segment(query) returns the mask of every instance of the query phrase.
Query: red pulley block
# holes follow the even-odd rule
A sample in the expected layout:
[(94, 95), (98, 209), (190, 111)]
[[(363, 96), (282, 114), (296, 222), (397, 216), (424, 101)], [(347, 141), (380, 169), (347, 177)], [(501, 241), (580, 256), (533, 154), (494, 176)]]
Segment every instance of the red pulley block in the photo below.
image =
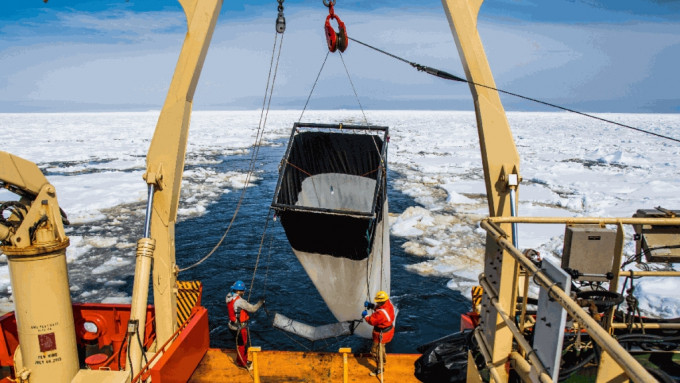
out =
[[(336, 50), (340, 50), (340, 52), (344, 52), (348, 45), (348, 39), (345, 25), (338, 16), (334, 14), (334, 10), (332, 4), (329, 7), (329, 14), (326, 19), (325, 26), (325, 31), (328, 47), (330, 52), (335, 52)], [(337, 22), (339, 30), (340, 31), (336, 32), (331, 25), (331, 19), (335, 19)]]

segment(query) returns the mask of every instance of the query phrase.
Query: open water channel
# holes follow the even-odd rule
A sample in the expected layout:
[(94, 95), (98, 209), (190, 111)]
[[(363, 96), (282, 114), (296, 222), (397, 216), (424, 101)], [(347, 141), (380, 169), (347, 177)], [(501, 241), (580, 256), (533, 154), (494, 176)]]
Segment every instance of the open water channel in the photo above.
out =
[[(251, 343), (264, 349), (337, 351), (338, 347), (350, 347), (355, 351), (367, 351), (370, 347), (370, 340), (351, 336), (330, 339), (313, 343), (271, 327), (274, 312), (279, 312), (291, 318), (316, 326), (331, 323), (335, 320), (291, 250), (280, 222), (270, 220), (263, 243), (263, 233), (278, 176), (278, 167), (286, 146), (261, 147), (257, 166), (259, 181), (247, 191), (238, 215), (225, 241), (213, 256), (197, 267), (180, 274), (181, 280), (200, 280), (204, 283), (203, 304), (209, 311), (212, 347), (228, 348), (235, 347), (227, 326), (228, 319), (225, 298), (233, 281), (240, 279), (247, 283), (251, 303), (264, 298), (267, 304), (251, 318)], [(392, 236), (391, 241), (391, 297), (399, 312), (394, 340), (388, 345), (388, 352), (411, 353), (420, 345), (458, 330), (460, 314), (469, 310), (470, 299), (446, 287), (447, 278), (421, 276), (406, 270), (404, 266), (421, 261), (404, 252), (401, 246), (406, 240)], [(241, 193), (236, 192), (226, 193), (201, 216), (181, 221), (176, 228), (177, 263), (183, 268), (206, 255), (219, 240), (232, 217)], [(408, 207), (417, 205), (411, 198), (393, 189), (390, 184), (399, 174), (388, 172), (389, 211), (398, 214)], [(223, 156), (221, 163), (214, 166), (227, 170), (247, 171), (251, 154)], [(364, 307), (356, 307), (357, 320)], [(261, 241), (262, 250), (257, 261)]]

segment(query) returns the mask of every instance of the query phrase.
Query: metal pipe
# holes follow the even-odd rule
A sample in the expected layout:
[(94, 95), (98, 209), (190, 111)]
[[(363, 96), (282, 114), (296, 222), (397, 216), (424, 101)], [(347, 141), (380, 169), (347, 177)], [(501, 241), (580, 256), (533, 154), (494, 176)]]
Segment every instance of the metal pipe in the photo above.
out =
[[(516, 207), (516, 187), (511, 186), (510, 191), (510, 200), (511, 214), (512, 218), (517, 216)], [(512, 226), (512, 233), (513, 245), (517, 248), (519, 248), (518, 241), (517, 223), (513, 221)]]
[(581, 217), (506, 217), (488, 217), (487, 220), (496, 223), (537, 223), (560, 224), (619, 224), (652, 225), (680, 225), (680, 218), (645, 218), (625, 217), (615, 218)]
[[(680, 329), (680, 323), (646, 323), (642, 324), (638, 323), (633, 323), (631, 328), (638, 329), (644, 328), (645, 330), (668, 329)], [(625, 323), (612, 323), (610, 327), (614, 329), (625, 329), (629, 327), (629, 325)]]
[(348, 353), (351, 353), (351, 348), (340, 348), (339, 351), (343, 356), (343, 383), (348, 383)]
[(252, 353), (253, 376), (254, 383), (259, 383), (261, 382), (260, 378), (259, 369), (258, 354), (261, 350), (261, 347), (250, 347), (248, 351)]
[[(641, 366), (639, 362), (634, 358), (619, 344), (606, 331), (560, 288), (553, 283), (551, 279), (536, 267), (531, 260), (525, 256), (508, 241), (494, 231), (493, 227), (489, 223), (489, 219), (481, 221), (481, 226), (494, 237), (499, 246), (505, 250), (533, 275), (534, 273), (534, 281), (547, 290), (552, 298), (559, 302), (562, 307), (586, 329), (589, 334), (603, 349), (607, 351), (632, 380), (636, 382), (647, 382), (654, 381), (653, 376)], [(675, 220), (678, 225), (680, 220)]]
[[(143, 350), (138, 338), (143, 341), (146, 324), (148, 294), (150, 277), (153, 254), (155, 247), (155, 240), (148, 238), (141, 238), (137, 244), (135, 274), (134, 279), (130, 318), (128, 325), (128, 351), (131, 364), (126, 365), (126, 371), (133, 373), (140, 370), (142, 364)], [(129, 327), (132, 322), (133, 328)], [(137, 325), (134, 327), (135, 320)]]
[(522, 275), (524, 279), (524, 285), (522, 299), (522, 305), (519, 324), (520, 326), (520, 332), (523, 333), (525, 325), (526, 319), (526, 312), (528, 300), (528, 294), (530, 277), (527, 272), (523, 272)]
[(491, 362), (491, 356), (487, 345), (484, 339), (476, 328), (473, 332), (473, 334), (479, 346), (480, 351), (485, 359), (486, 365), (489, 371), (495, 382), (499, 383), (503, 382), (496, 368)]
[(680, 271), (622, 271), (618, 273), (620, 277), (632, 277), (645, 276), (666, 277), (680, 277)]
[(144, 231), (144, 238), (150, 238), (150, 232), (151, 218), (153, 201), (154, 185), (152, 184), (148, 184), (148, 196), (147, 200), (146, 213)]
[(532, 364), (539, 372), (539, 378), (542, 383), (552, 383), (553, 381), (545, 367), (537, 356), (528, 342), (520, 332), (513, 321), (509, 317), (498, 302), (498, 294), (488, 281), (485, 275), (481, 274), (479, 277), (479, 281), (487, 294), (490, 301), (515, 337), (515, 339), (521, 348), (526, 352)]
[(373, 131), (371, 130), (380, 131), (388, 131), (388, 126), (366, 125), (340, 124), (315, 123), (299, 122), (294, 123), (294, 127), (309, 128), (339, 129), (366, 130)]
[(510, 358), (514, 363), (514, 369), (520, 377), (522, 381), (527, 382), (533, 382), (535, 378), (531, 374), (531, 366), (522, 355), (514, 351), (510, 354)]
[(372, 212), (363, 212), (350, 210), (344, 211), (339, 210), (335, 209), (312, 207), (300, 206), (285, 204), (277, 203), (272, 203), (272, 207), (276, 210), (295, 211), (303, 212), (320, 213), (363, 219), (375, 218), (375, 214)]
[[(143, 347), (136, 339), (144, 339), (146, 326), (146, 310), (148, 299), (148, 291), (153, 255), (155, 247), (155, 240), (150, 238), (151, 215), (153, 214), (153, 200), (155, 188), (153, 184), (148, 184), (148, 194), (144, 232), (144, 238), (140, 239), (137, 244), (135, 272), (131, 307), (130, 320), (128, 326), (128, 351), (131, 362), (125, 369), (134, 373), (135, 371), (139, 372), (142, 365)], [(130, 327), (131, 322), (133, 327)]]

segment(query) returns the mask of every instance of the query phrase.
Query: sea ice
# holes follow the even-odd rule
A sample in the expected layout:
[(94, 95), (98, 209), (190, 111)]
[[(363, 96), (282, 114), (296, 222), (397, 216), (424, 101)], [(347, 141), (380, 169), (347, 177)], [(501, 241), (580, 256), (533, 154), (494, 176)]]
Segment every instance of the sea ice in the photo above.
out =
[[(524, 180), (519, 189), (519, 215), (584, 216), (631, 216), (637, 209), (658, 206), (680, 209), (680, 149), (656, 138), (566, 113), (510, 112), (508, 116), (520, 157), (520, 172)], [(392, 187), (414, 199), (414, 204), (390, 216), (392, 235), (409, 238), (403, 247), (407, 253), (423, 256), (407, 268), (422, 275), (435, 275), (450, 278), (449, 287), (470, 291), (466, 281), (476, 281), (476, 274), (481, 273), (485, 235), (478, 223), (488, 212), (475, 115), (468, 111), (365, 111), (370, 123), (390, 127), (388, 167), (392, 173)], [(158, 116), (158, 111), (137, 113), (0, 114), (0, 126), (15, 133), (4, 138), (2, 149), (37, 163), (56, 187), (60, 204), (72, 222), (83, 225), (91, 221), (105, 230), (119, 229), (123, 219), (138, 215), (126, 204), (142, 204), (146, 198), (146, 186), (141, 177), (146, 167), (144, 159)], [(255, 139), (260, 111), (195, 111), (193, 115), (181, 198), (192, 201), (190, 205), (180, 203), (180, 218), (205, 214), (222, 194), (239, 189), (245, 184), (245, 173), (215, 168), (221, 156), (248, 154)], [(640, 282), (636, 292), (645, 311), (663, 311), (666, 316), (680, 316), (675, 308), (680, 307), (680, 282), (672, 280), (661, 286), (656, 282)], [(564, 227), (559, 225), (523, 226), (519, 228), (521, 248), (533, 247), (559, 265)], [(606, 118), (644, 128), (652, 125), (657, 133), (673, 135), (680, 130), (680, 114), (607, 114)], [(300, 111), (270, 111), (262, 142), (267, 145), (276, 145), (289, 136), (291, 125), (300, 118)], [(306, 111), (305, 121), (332, 123), (362, 120), (360, 112), (351, 111)], [(66, 258), (86, 261), (99, 249), (81, 235), (74, 235)], [(114, 283), (120, 277), (107, 274), (116, 269), (134, 267), (130, 259), (115, 257), (96, 269), (97, 275)], [(0, 265), (0, 291), (10, 291), (6, 265)], [(94, 299), (121, 299), (103, 292), (86, 292)], [(130, 249), (135, 245), (128, 240), (109, 246)], [(106, 222), (107, 213), (117, 215), (120, 219)], [(14, 198), (0, 191), (0, 201)], [(252, 176), (250, 187), (257, 185), (258, 178)], [(625, 252), (634, 251), (629, 239)], [(103, 212), (115, 207), (113, 214)]]

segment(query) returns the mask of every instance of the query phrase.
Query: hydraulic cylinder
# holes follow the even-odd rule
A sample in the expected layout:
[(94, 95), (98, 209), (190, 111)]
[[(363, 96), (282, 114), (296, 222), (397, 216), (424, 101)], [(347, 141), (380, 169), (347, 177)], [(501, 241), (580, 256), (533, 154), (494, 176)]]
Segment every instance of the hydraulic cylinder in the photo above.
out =
[(68, 238), (62, 242), (54, 242), (23, 248), (19, 248), (7, 246), (2, 248), (8, 259), (11, 282), (16, 308), (15, 313), (23, 367), (28, 373), (28, 381), (32, 383), (51, 382), (70, 382), (78, 372), (79, 366), (73, 315), (69, 286), (65, 252), (69, 242)]

